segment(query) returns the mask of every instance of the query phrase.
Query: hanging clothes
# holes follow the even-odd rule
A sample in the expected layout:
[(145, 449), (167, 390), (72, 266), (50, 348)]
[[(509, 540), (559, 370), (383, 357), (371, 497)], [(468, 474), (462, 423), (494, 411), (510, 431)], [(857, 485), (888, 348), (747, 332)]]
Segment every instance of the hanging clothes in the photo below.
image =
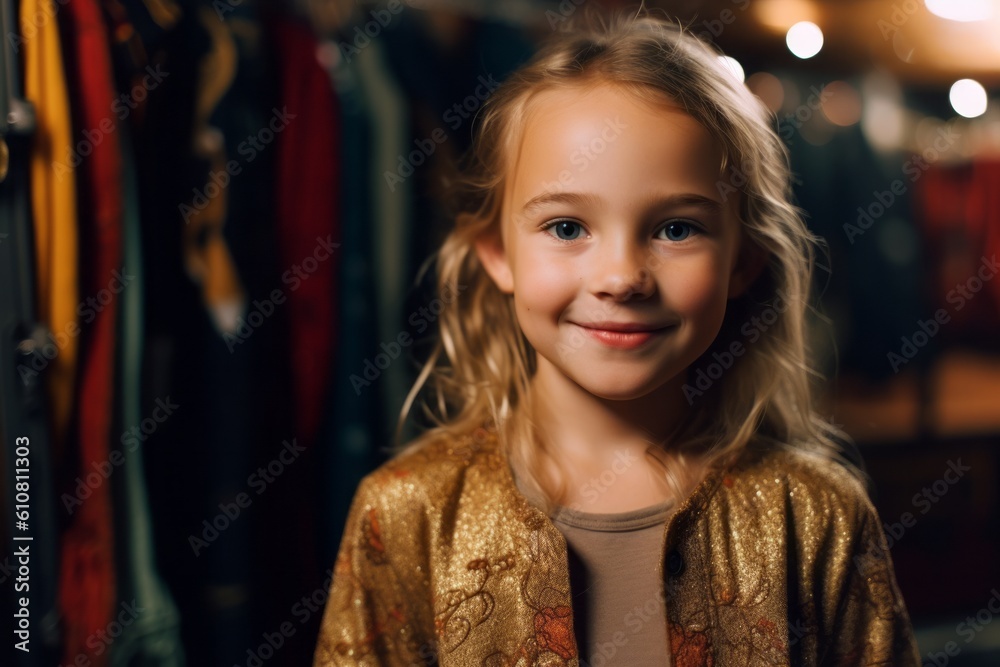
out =
[[(69, 161), (73, 153), (69, 99), (57, 22), (47, 19), (57, 13), (53, 0), (22, 0), (20, 8), (21, 44), (24, 60), (24, 98), (34, 105), (36, 124), (30, 159), (30, 202), (34, 223), (37, 318), (56, 338), (59, 352), (46, 364), (42, 363), (50, 407), (53, 458), (57, 466), (65, 460), (73, 403), (79, 340), (76, 308), (78, 301), (78, 274), (76, 173)], [(38, 373), (37, 368), (23, 363), (21, 372)]]
[(358, 64), (340, 57), (335, 43), (325, 42), (323, 49), (329, 56), (324, 59), (341, 109), (340, 139), (342, 148), (342, 164), (350, 166), (340, 170), (340, 190), (343, 196), (338, 209), (341, 221), (342, 258), (338, 266), (339, 306), (334, 318), (337, 341), (331, 360), (331, 390), (327, 398), (320, 450), (321, 464), (317, 472), (320, 494), (320, 562), (324, 566), (333, 562), (354, 490), (359, 480), (385, 457), (380, 450), (386, 445), (375, 437), (384, 426), (381, 387), (377, 382), (369, 386), (355, 384), (352, 379), (363, 373), (357, 362), (371, 354), (377, 334), (375, 247), (375, 234), (372, 226), (374, 189), (371, 185), (373, 129), (370, 110), (362, 93)]
[[(974, 161), (970, 196), (967, 207), (969, 220), (977, 219), (981, 221), (980, 233), (983, 240), (983, 256), (980, 265), (995, 265), (1000, 259), (1000, 159), (982, 158)], [(992, 295), (992, 299), (995, 306), (994, 313), (1000, 313), (1000, 280), (994, 280), (996, 273), (994, 269), (993, 277), (985, 281)]]
[[(18, 564), (12, 554), (27, 546), (31, 557), (30, 608), (31, 627), (29, 652), (14, 649), (23, 639), (14, 633), (9, 647), (10, 667), (46, 667), (57, 663), (61, 654), (58, 605), (59, 529), (64, 514), (54, 488), (54, 466), (51, 435), (50, 404), (45, 395), (46, 376), (32, 369), (32, 362), (47, 361), (39, 352), (51, 344), (36, 299), (37, 282), (33, 224), (53, 225), (59, 217), (33, 220), (29, 204), (34, 192), (28, 179), (31, 165), (51, 149), (51, 126), (39, 127), (39, 123), (53, 121), (50, 108), (39, 114), (19, 114), (25, 102), (20, 67), (24, 39), (12, 20), (23, 18), (10, 11), (11, 4), (3, 4), (5, 24), (12, 32), (0, 47), (0, 72), (5, 73), (0, 95), (0, 145), (9, 160), (0, 176), (0, 346), (6, 352), (0, 356), (0, 456), (4, 470), (12, 473), (27, 466), (30, 472), (29, 542), (20, 531), (5, 531), (5, 554), (0, 570), (10, 591), (21, 587), (8, 580), (15, 575)], [(12, 519), (23, 520), (23, 508), (18, 512), (14, 473), (0, 481), (4, 516), (11, 517), (10, 528), (17, 528)], [(45, 67), (50, 62), (38, 59), (38, 33), (31, 33), (30, 67), (35, 79), (35, 97), (46, 82)], [(62, 87), (55, 93), (66, 96), (60, 60), (56, 60), (55, 72)], [(9, 605), (8, 613), (17, 611), (18, 604)], [(32, 143), (40, 130), (41, 141)]]
[(341, 165), (339, 108), (328, 77), (317, 59), (318, 43), (306, 26), (276, 16), (271, 22), (280, 84), (278, 108), (289, 120), (275, 139), (277, 178), (275, 197), (276, 227), (280, 264), (284, 268), (281, 288), (287, 294), (295, 427), (298, 437), (310, 446), (315, 440), (327, 398), (330, 360), (338, 340), (333, 321), (338, 299), (336, 273), (341, 257), (339, 206), (341, 197), (340, 175)]
[(152, 536), (152, 522), (147, 495), (141, 442), (134, 433), (143, 420), (142, 406), (141, 367), (143, 340), (143, 290), (144, 269), (141, 259), (141, 233), (135, 163), (128, 127), (120, 127), (123, 148), (124, 230), (124, 262), (134, 282), (123, 294), (120, 324), (118, 403), (121, 417), (117, 431), (123, 435), (115, 443), (123, 458), (120, 471), (113, 476), (115, 522), (122, 530), (116, 532), (120, 598), (133, 601), (143, 612), (122, 630), (121, 634), (110, 647), (109, 667), (184, 667), (184, 653), (179, 634), (180, 618), (176, 607), (158, 572)]
[[(272, 583), (256, 575), (267, 563), (254, 537), (278, 491), (269, 484), (259, 502), (256, 470), (273, 459), (284, 438), (294, 437), (288, 427), (289, 395), (284, 337), (286, 312), (282, 304), (263, 305), (280, 282), (272, 213), (275, 149), (272, 136), (263, 146), (261, 130), (269, 127), (273, 106), (270, 74), (261, 47), (263, 29), (255, 8), (243, 3), (221, 17), (207, 5), (186, 11), (151, 58), (172, 74), (150, 100), (137, 146), (142, 162), (156, 161), (157, 173), (140, 173), (147, 302), (157, 306), (146, 310), (146, 389), (153, 398), (169, 397), (181, 407), (144, 444), (149, 467), (158, 471), (148, 485), (162, 557), (162, 570), (180, 609), (187, 664), (194, 667), (241, 663), (256, 635), (257, 594)], [(229, 506), (245, 492), (255, 503), (244, 511), (216, 535), (210, 525), (224, 506)], [(216, 307), (229, 302), (237, 280), (252, 311)], [(295, 482), (284, 474), (273, 486), (296, 491)], [(178, 494), (172, 479), (179, 474), (186, 480), (186, 494)], [(197, 209), (202, 217), (196, 222), (185, 207)], [(199, 466), (190, 466), (191, 452), (197, 452)], [(212, 252), (224, 244), (228, 258)], [(207, 234), (189, 234), (195, 224)]]
[[(96, 0), (72, 0), (57, 14), (67, 39), (68, 78), (76, 126), (76, 148), (81, 159), (76, 168), (80, 185), (78, 192), (81, 251), (80, 277), (90, 310), (80, 311), (83, 322), (77, 424), (81, 476), (90, 471), (94, 462), (109, 462), (113, 403), (117, 316), (122, 292), (130, 288), (127, 267), (122, 267), (122, 178), (121, 155), (114, 102), (116, 96), (112, 74), (108, 35)], [(68, 664), (84, 654), (98, 667), (107, 665), (108, 648), (90, 639), (108, 628), (122, 602), (117, 598), (110, 483), (99, 484), (75, 511), (63, 539), (60, 593), (65, 633), (64, 659)]]
[[(143, 10), (136, 18), (147, 27), (141, 32), (137, 30), (125, 6), (117, 0), (103, 0), (112, 40), (112, 60), (120, 92), (133, 99), (122, 109), (124, 117), (119, 125), (123, 165), (124, 266), (129, 268), (132, 284), (122, 295), (118, 334), (121, 341), (119, 345), (115, 433), (120, 435), (112, 444), (122, 457), (120, 468), (112, 478), (115, 525), (122, 528), (115, 532), (119, 598), (132, 601), (144, 611), (124, 628), (109, 650), (109, 666), (116, 667), (139, 665), (146, 667), (183, 667), (184, 652), (180, 637), (180, 616), (158, 568), (153, 537), (154, 522), (149, 505), (146, 474), (143, 465), (144, 431), (135, 429), (146, 426), (142, 408), (149, 403), (142, 389), (142, 357), (144, 345), (144, 295), (146, 271), (142, 256), (142, 229), (138, 181), (139, 165), (135, 157), (132, 128), (141, 126), (148, 97), (139, 102), (131, 93), (149, 74), (147, 44), (160, 36), (158, 26)], [(169, 13), (159, 12), (160, 22), (172, 27)]]
[[(885, 381), (895, 374), (885, 355), (899, 344), (900, 336), (911, 334), (917, 320), (926, 310), (921, 293), (914, 288), (923, 272), (922, 247), (914, 224), (910, 193), (899, 197), (860, 235), (845, 234), (845, 225), (857, 230), (859, 217), (878, 202), (873, 193), (890, 187), (892, 183), (905, 176), (902, 157), (895, 156), (882, 160), (869, 146), (858, 125), (836, 129), (834, 139), (822, 146), (813, 145), (802, 136), (800, 128), (788, 139), (792, 171), (803, 176), (794, 182), (795, 201), (806, 212), (805, 219), (810, 231), (823, 239), (824, 247), (817, 253), (813, 288), (821, 311), (832, 320), (833, 329), (817, 329), (815, 358), (825, 374), (836, 373), (836, 366), (858, 372), (871, 381)], [(929, 363), (929, 355), (917, 359), (914, 366)], [(808, 82), (800, 81), (799, 86), (804, 89)]]
[[(372, 216), (370, 220), (377, 242), (372, 249), (375, 264), (377, 307), (378, 341), (390, 346), (408, 326), (404, 309), (406, 289), (411, 277), (407, 251), (411, 236), (412, 181), (408, 178), (388, 182), (385, 174), (395, 174), (400, 167), (400, 160), (412, 150), (410, 139), (409, 106), (390, 69), (380, 40), (373, 39), (354, 59), (358, 67), (360, 87), (370, 113), (374, 132), (368, 185), (372, 190)], [(381, 385), (385, 414), (394, 416), (398, 414), (409, 388), (411, 376), (409, 366), (400, 358), (382, 370), (376, 382)], [(392, 422), (388, 422), (374, 433), (381, 446), (388, 446)], [(377, 345), (373, 345), (368, 353), (359, 358), (354, 372), (362, 372), (362, 361), (384, 351)]]
[(229, 155), (223, 132), (210, 122), (222, 99), (230, 89), (236, 76), (239, 54), (231, 30), (207, 7), (199, 7), (197, 15), (200, 23), (212, 41), (212, 47), (200, 67), (195, 106), (195, 122), (192, 146), (195, 155), (208, 163), (209, 168), (204, 174), (204, 180), (179, 207), (183, 220), (183, 239), (185, 268), (190, 278), (199, 285), (204, 305), (220, 335), (235, 335), (240, 319), (246, 314), (247, 295), (223, 230), (229, 215), (230, 181), (235, 175), (228, 170)]
[(994, 332), (1000, 327), (1000, 280), (996, 279), (995, 261), (1000, 260), (1000, 199), (997, 194), (1000, 183), (1000, 162), (978, 160), (972, 162), (950, 165), (932, 164), (916, 183), (915, 195), (921, 230), (928, 248), (928, 260), (926, 286), (930, 303), (928, 316), (938, 309), (946, 309), (949, 319), (936, 338), (950, 344), (963, 344), (995, 349), (996, 339)]
[[(271, 249), (278, 271), (278, 278), (268, 286), (267, 298), (274, 301), (274, 319), (281, 319), (283, 344), (273, 357), (280, 360), (288, 381), (287, 401), (290, 409), (290, 437), (280, 439), (289, 442), (296, 454), (255, 514), (267, 528), (267, 542), (255, 553), (273, 574), (256, 589), (258, 595), (269, 602), (261, 617), (264, 627), (277, 627), (288, 620), (287, 611), (315, 586), (319, 533), (314, 500), (319, 488), (315, 467), (320, 426), (327, 406), (330, 380), (330, 360), (339, 335), (333, 324), (338, 299), (336, 273), (341, 262), (340, 198), (340, 111), (328, 78), (317, 58), (317, 39), (303, 23), (273, 11), (261, 21), (276, 94), (266, 123), (259, 129), (263, 139), (274, 140), (265, 146), (274, 161), (273, 185), (264, 190), (274, 201), (274, 244)], [(318, 632), (319, 614), (302, 621), (303, 625), (281, 650), (287, 664), (307, 664), (311, 655), (310, 639)], [(274, 457), (273, 443), (267, 443), (268, 457)]]

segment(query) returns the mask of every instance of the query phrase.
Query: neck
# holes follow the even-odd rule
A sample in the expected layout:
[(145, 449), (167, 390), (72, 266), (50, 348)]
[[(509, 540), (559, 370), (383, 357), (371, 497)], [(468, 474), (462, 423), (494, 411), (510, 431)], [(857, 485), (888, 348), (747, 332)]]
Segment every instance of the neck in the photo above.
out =
[[(658, 457), (685, 478), (690, 471), (678, 470), (675, 457), (677, 443), (672, 440), (672, 435), (688, 407), (682, 391), (684, 375), (674, 378), (647, 395), (629, 400), (612, 400), (593, 395), (555, 369), (541, 364), (531, 383), (531, 413), (551, 458), (554, 477), (565, 479), (567, 490), (563, 502), (597, 512), (625, 511), (654, 504), (677, 494), (663, 481), (663, 471), (645, 455), (649, 449), (663, 454)], [(595, 497), (592, 492), (593, 480), (610, 480), (612, 476), (617, 483), (611, 485), (601, 484), (600, 500), (587, 504), (584, 499)]]
[(588, 457), (600, 457), (607, 451), (621, 448), (657, 446), (668, 451), (674, 447), (672, 435), (688, 407), (682, 391), (684, 376), (677, 376), (647, 395), (629, 400), (606, 399), (592, 394), (557, 371), (541, 367), (531, 381), (531, 401), (533, 417), (554, 449)]

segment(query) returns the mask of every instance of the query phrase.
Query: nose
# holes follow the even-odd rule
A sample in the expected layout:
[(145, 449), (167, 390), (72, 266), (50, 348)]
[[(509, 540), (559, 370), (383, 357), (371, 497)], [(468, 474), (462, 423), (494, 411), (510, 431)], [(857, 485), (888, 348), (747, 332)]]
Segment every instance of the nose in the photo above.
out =
[(649, 297), (654, 292), (654, 279), (648, 261), (649, 249), (630, 240), (617, 239), (599, 249), (599, 257), (595, 260), (592, 286), (595, 294), (604, 297), (609, 297), (617, 301), (625, 301)]

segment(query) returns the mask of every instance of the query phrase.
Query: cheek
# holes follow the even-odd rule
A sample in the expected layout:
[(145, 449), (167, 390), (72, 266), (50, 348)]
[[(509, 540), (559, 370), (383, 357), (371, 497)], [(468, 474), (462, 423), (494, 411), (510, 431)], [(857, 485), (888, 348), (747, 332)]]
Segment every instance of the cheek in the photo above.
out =
[(552, 256), (522, 246), (518, 251), (518, 261), (514, 267), (515, 294), (517, 299), (522, 303), (541, 310), (565, 305), (565, 301), (572, 298), (579, 279), (575, 268), (565, 262), (553, 261)]
[(715, 262), (692, 262), (688, 266), (678, 267), (667, 279), (669, 283), (665, 290), (670, 296), (671, 307), (694, 318), (705, 320), (720, 321), (726, 305), (727, 281), (722, 266)]

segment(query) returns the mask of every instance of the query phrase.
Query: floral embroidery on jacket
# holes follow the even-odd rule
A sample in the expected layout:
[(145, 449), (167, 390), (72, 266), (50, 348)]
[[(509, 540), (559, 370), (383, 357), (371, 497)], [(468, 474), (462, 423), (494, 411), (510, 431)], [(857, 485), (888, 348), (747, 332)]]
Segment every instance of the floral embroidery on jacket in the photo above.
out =
[(364, 545), (366, 557), (373, 563), (378, 564), (383, 564), (386, 562), (385, 553), (385, 548), (382, 539), (381, 531), (376, 511), (373, 507), (367, 514), (363, 527), (365, 540)]
[(571, 626), (571, 609), (567, 606), (560, 606), (555, 608), (548, 607), (536, 613), (534, 618), (535, 638), (540, 648), (553, 651), (565, 660), (576, 656), (576, 649)]
[(674, 667), (713, 667), (714, 659), (710, 641), (707, 634), (703, 631), (689, 631), (672, 622), (668, 626), (668, 633)]

